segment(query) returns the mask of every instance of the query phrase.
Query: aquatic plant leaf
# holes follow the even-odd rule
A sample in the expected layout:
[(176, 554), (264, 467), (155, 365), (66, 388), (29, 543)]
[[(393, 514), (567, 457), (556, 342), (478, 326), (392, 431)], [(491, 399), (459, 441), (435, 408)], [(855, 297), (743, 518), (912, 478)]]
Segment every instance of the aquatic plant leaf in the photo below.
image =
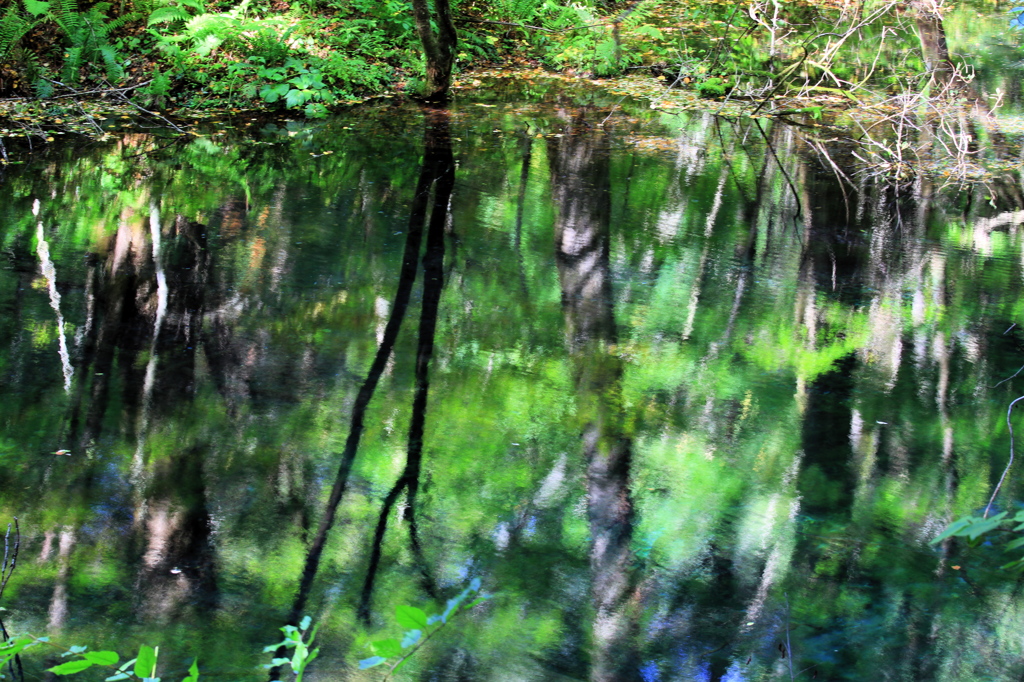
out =
[(964, 517), (952, 523), (938, 536), (931, 541), (930, 544), (936, 544), (948, 538), (958, 534), (973, 523), (975, 521), (974, 517), (967, 516), (969, 517)]
[(46, 670), (57, 675), (68, 675), (80, 672), (92, 667), (93, 663), (85, 659), (75, 659)]
[(416, 644), (420, 639), (422, 635), (422, 630), (417, 629), (407, 631), (401, 642), (401, 647), (404, 649)]
[(996, 528), (1007, 514), (1006, 512), (1003, 512), (986, 520), (980, 520), (967, 529), (966, 528), (969, 539), (973, 540), (987, 532)]
[(386, 658), (379, 656), (374, 656), (369, 658), (360, 660), (359, 663), (359, 669), (361, 670), (371, 668), (386, 662)]
[(371, 648), (374, 653), (379, 656), (388, 657), (400, 656), (402, 652), (402, 648), (397, 639), (387, 639), (375, 641), (371, 644)]
[(119, 660), (119, 655), (113, 651), (99, 651), (95, 652), (88, 652), (81, 654), (85, 659), (96, 665), (112, 666), (117, 664)]
[(155, 677), (155, 671), (158, 653), (156, 648), (145, 645), (141, 645), (135, 662), (134, 672), (137, 677), (144, 678), (150, 678)]
[(195, 657), (189, 669), (189, 675), (184, 678), (182, 682), (197, 682), (199, 676), (198, 661), (198, 657)]
[(396, 606), (396, 620), (400, 626), (409, 630), (416, 629), (425, 629), (428, 624), (426, 614), (420, 609), (412, 606), (402, 605)]

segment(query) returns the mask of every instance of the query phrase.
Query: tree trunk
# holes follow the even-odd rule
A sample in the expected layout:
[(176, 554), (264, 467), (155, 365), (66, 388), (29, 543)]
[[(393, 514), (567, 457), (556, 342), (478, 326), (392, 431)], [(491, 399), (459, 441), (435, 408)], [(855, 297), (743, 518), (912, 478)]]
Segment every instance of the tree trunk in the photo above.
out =
[(452, 19), (449, 0), (433, 0), (435, 19), (438, 28), (436, 36), (431, 26), (431, 13), (426, 0), (413, 0), (413, 13), (417, 31), (423, 45), (426, 65), (426, 82), (422, 98), (429, 102), (442, 103), (447, 101), (451, 82), (451, 75), (457, 41), (457, 35)]

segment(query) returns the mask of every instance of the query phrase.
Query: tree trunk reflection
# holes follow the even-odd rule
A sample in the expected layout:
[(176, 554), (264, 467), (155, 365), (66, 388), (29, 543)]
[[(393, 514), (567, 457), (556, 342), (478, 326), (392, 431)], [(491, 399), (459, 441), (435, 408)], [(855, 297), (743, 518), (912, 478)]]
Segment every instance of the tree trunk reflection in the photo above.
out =
[(414, 556), (419, 564), (426, 591), (436, 598), (437, 591), (423, 556), (415, 514), (422, 460), (423, 442), (429, 386), (429, 367), (433, 352), (438, 309), (444, 280), (445, 230), (448, 215), (448, 207), (455, 178), (455, 169), (449, 130), (449, 111), (429, 108), (425, 110), (425, 153), (420, 179), (429, 178), (434, 187), (434, 196), (423, 263), (424, 285), (417, 348), (415, 375), (416, 386), (408, 435), (406, 467), (385, 499), (380, 512), (371, 551), (370, 563), (360, 600), (359, 617), (369, 624), (373, 590), (379, 565), (388, 516), (403, 490), (407, 496), (406, 520), (409, 524), (410, 540)]
[(555, 209), (555, 244), (568, 348), (577, 391), (577, 409), (586, 471), (590, 549), (592, 624), (591, 681), (640, 679), (634, 644), (636, 626), (630, 602), (634, 590), (631, 544), (634, 512), (630, 489), (632, 442), (625, 429), (621, 391), (623, 364), (618, 353), (609, 262), (610, 173), (607, 138), (588, 129), (584, 111), (573, 113), (562, 137), (552, 138), (548, 149)]

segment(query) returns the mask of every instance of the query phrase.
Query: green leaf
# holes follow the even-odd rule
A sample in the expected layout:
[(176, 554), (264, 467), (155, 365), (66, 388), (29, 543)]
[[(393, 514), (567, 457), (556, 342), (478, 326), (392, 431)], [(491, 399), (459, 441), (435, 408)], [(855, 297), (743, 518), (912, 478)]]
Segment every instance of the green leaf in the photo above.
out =
[(112, 666), (117, 664), (119, 660), (119, 655), (113, 651), (98, 651), (96, 652), (88, 652), (81, 654), (85, 659), (96, 665), (108, 666)]
[(37, 17), (44, 15), (50, 11), (50, 3), (44, 0), (23, 0), (25, 10), (34, 16)]
[(166, 6), (154, 10), (149, 16), (147, 25), (150, 26), (161, 23), (171, 23), (175, 21), (184, 21), (188, 19), (189, 15), (183, 8), (174, 6)]
[(400, 656), (402, 652), (402, 648), (397, 639), (386, 639), (374, 642), (370, 645), (373, 653), (379, 656), (388, 657)]
[(383, 657), (379, 656), (374, 656), (369, 658), (360, 660), (359, 663), (359, 669), (361, 670), (370, 668), (385, 663), (387, 659)]
[(292, 89), (288, 91), (285, 97), (287, 108), (293, 108), (298, 107), (304, 104), (311, 96), (311, 92), (307, 90)]
[(400, 605), (396, 607), (396, 620), (399, 625), (406, 629), (410, 630), (417, 629), (421, 630), (426, 629), (428, 624), (426, 614), (420, 609), (412, 606)]
[(966, 528), (976, 521), (975, 517), (970, 516), (964, 517), (952, 523), (938, 536), (931, 541), (930, 544), (936, 544), (948, 538), (959, 534)]
[(199, 676), (198, 661), (198, 657), (195, 657), (189, 669), (189, 676), (185, 677), (182, 682), (197, 682)]
[(981, 520), (967, 529), (968, 536), (972, 541), (985, 533), (996, 528), (1007, 514), (1006, 512), (1004, 512), (985, 520)]
[(275, 103), (283, 96), (288, 93), (290, 86), (286, 83), (264, 86), (260, 91), (260, 96), (266, 103)]
[(1008, 542), (1004, 550), (1009, 551), (1020, 547), (1024, 547), (1024, 537)]
[(643, 25), (636, 29), (636, 33), (642, 35), (655, 39), (660, 40), (664, 37), (661, 31), (657, 28), (651, 25)]
[(6, 659), (8, 659), (21, 652), (21, 651), (35, 643), (32, 638), (14, 639), (7, 641), (9, 642), (0, 648), (0, 655)]
[(135, 663), (137, 659), (132, 659), (127, 661), (117, 668), (117, 674), (107, 679), (116, 680), (125, 679), (130, 677), (129, 670)]
[(85, 659), (76, 659), (48, 669), (46, 671), (59, 675), (68, 675), (77, 673), (92, 667), (93, 663)]
[(150, 647), (146, 645), (141, 645), (136, 660), (134, 668), (134, 672), (137, 677), (144, 678), (151, 678), (155, 677), (155, 673), (158, 653), (158, 648)]

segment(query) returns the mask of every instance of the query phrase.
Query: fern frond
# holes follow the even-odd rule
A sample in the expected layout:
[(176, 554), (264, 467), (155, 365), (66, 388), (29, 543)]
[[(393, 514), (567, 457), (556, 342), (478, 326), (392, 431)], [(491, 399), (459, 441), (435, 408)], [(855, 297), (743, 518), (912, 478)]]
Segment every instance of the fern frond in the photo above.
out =
[(623, 27), (627, 29), (633, 29), (646, 23), (655, 8), (661, 4), (662, 0), (643, 0), (629, 15), (623, 22)]
[(109, 35), (120, 29), (127, 24), (142, 17), (140, 14), (135, 12), (130, 12), (110, 20), (105, 23), (104, 28), (104, 34)]
[(73, 84), (77, 82), (82, 62), (82, 46), (75, 46), (68, 49), (67, 56), (65, 59), (63, 70), (63, 77), (65, 81)]
[(53, 95), (54, 89), (52, 84), (44, 78), (39, 77), (33, 80), (33, 87), (38, 98), (44, 99)]
[(34, 17), (40, 17), (45, 15), (50, 12), (50, 3), (46, 0), (23, 0), (23, 4), (27, 12)]
[(114, 83), (121, 81), (124, 77), (124, 72), (123, 68), (119, 62), (117, 53), (113, 47), (109, 45), (99, 47), (98, 51), (102, 58), (108, 80)]
[(51, 0), (51, 8), (48, 18), (52, 19), (66, 34), (71, 35), (80, 29), (83, 23), (83, 18), (78, 9), (76, 0)]
[(149, 16), (147, 25), (152, 26), (156, 24), (171, 23), (178, 21), (187, 21), (190, 17), (189, 13), (182, 7), (178, 6), (166, 6), (154, 10)]
[(17, 44), (33, 25), (23, 18), (15, 5), (10, 5), (0, 18), (0, 60), (5, 59), (10, 50)]

